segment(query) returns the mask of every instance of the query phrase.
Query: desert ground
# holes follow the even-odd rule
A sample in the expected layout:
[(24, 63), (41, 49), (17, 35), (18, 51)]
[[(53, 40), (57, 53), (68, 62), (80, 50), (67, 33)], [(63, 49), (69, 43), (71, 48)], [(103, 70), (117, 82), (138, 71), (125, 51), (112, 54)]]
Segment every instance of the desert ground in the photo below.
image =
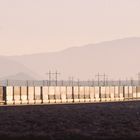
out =
[(84, 140), (112, 139), (140, 139), (140, 104), (139, 100), (134, 102), (130, 102), (108, 103), (81, 104), (51, 105), (46, 105), (24, 106), (0, 106), (0, 139), (31, 139), (37, 140), (35, 139), (57, 140), (73, 140), (77, 139)]

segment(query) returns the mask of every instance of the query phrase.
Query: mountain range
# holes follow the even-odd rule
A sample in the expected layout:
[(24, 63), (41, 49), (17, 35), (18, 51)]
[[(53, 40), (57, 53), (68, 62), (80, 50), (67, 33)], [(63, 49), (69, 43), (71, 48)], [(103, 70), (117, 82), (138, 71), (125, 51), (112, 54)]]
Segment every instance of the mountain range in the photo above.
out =
[[(25, 76), (27, 80), (34, 79), (48, 79), (48, 75), (45, 74), (50, 70), (53, 72), (57, 71), (61, 73), (58, 79), (67, 79), (73, 76), (75, 80), (79, 79), (84, 80), (96, 79), (95, 75), (99, 72), (100, 74), (104, 74), (104, 73), (108, 75), (108, 79), (112, 80), (113, 79), (118, 79), (132, 78), (130, 77), (136, 78), (137, 74), (140, 70), (140, 38), (136, 37), (126, 38), (103, 42), (95, 44), (90, 44), (78, 47), (71, 47), (62, 51), (46, 53), (26, 55), (16, 56), (0, 56), (0, 75), (1, 79), (8, 79), (8, 77), (12, 79), (18, 79), (25, 80)], [(54, 76), (51, 78), (55, 78)]]

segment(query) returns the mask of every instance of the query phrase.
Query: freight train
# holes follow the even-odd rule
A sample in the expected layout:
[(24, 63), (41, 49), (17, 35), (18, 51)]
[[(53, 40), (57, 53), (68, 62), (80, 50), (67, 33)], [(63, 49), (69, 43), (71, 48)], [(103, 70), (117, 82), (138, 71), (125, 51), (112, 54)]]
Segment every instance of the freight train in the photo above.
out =
[(0, 89), (0, 104), (3, 105), (21, 105), (40, 104), (59, 104), (64, 103), (62, 104), (69, 103), (87, 103), (104, 102), (108, 102), (134, 100), (139, 100), (140, 98), (140, 86), (1, 86)]

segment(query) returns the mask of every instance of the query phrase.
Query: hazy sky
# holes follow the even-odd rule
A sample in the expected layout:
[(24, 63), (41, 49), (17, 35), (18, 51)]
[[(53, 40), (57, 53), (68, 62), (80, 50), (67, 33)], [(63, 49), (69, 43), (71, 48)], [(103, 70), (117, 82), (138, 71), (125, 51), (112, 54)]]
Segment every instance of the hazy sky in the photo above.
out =
[(94, 43), (106, 40), (110, 40), (114, 39), (135, 36), (140, 37), (140, 0), (0, 0), (0, 55), (26, 54), (34, 53), (55, 51), (74, 46), (78, 46), (91, 43)]

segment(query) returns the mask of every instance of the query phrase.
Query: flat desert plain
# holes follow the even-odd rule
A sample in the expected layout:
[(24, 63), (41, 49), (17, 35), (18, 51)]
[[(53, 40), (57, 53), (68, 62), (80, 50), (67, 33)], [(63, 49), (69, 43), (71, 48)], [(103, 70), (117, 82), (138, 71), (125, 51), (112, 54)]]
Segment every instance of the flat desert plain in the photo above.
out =
[(107, 139), (105, 140), (112, 139), (140, 139), (140, 104), (139, 100), (134, 102), (129, 102), (107, 103), (81, 104), (52, 105), (18, 106), (0, 106), (0, 139), (22, 139), (26, 140), (31, 138), (35, 140), (37, 139), (56, 140), (73, 140), (78, 139), (82, 140)]

